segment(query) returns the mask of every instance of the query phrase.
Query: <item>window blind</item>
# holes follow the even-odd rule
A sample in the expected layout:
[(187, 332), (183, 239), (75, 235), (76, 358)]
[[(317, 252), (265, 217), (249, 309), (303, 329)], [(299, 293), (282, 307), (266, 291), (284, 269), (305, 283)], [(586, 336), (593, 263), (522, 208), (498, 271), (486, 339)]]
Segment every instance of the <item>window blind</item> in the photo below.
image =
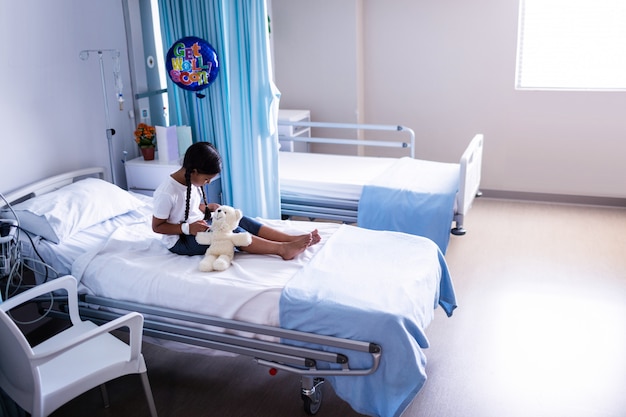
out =
[(626, 0), (520, 0), (516, 74), (516, 89), (565, 90), (626, 90)]

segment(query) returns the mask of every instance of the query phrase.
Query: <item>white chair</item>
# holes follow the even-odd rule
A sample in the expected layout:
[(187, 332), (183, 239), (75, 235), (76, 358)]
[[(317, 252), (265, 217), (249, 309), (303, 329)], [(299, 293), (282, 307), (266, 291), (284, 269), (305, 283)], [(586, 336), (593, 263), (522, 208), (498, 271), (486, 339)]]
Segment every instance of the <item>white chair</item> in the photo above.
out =
[[(138, 313), (131, 313), (100, 326), (88, 321), (81, 321), (78, 310), (77, 283), (74, 277), (65, 276), (35, 287), (0, 303), (0, 386), (13, 400), (33, 417), (45, 417), (70, 400), (97, 386), (101, 386), (106, 407), (108, 402), (103, 383), (122, 376), (135, 373), (140, 374), (151, 415), (156, 417), (157, 413), (147, 375), (147, 371), (141, 348), (143, 325), (143, 316)], [(58, 290), (65, 290), (67, 294), (71, 327), (32, 347), (7, 312), (12, 309), (32, 299), (54, 291), (58, 294)], [(125, 327), (129, 328), (129, 345), (108, 332)]]

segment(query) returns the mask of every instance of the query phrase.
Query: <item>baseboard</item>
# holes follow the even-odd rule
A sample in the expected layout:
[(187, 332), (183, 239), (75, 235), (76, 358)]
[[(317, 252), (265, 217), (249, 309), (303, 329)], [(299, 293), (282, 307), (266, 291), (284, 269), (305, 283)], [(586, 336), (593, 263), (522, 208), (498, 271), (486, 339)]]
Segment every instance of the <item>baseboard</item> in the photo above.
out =
[(482, 195), (488, 198), (543, 202), (569, 204), (589, 205), (615, 207), (626, 207), (626, 198), (606, 197), (583, 196), (540, 193), (509, 191), (495, 190), (485, 190), (481, 189)]

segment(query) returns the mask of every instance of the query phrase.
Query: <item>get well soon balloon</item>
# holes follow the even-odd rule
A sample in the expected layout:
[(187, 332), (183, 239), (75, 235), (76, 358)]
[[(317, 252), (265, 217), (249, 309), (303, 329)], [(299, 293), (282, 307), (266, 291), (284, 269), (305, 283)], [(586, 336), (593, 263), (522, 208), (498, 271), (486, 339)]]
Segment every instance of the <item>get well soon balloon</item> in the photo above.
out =
[(171, 80), (178, 86), (186, 90), (197, 92), (206, 88), (215, 80), (218, 74), (219, 66), (216, 52), (210, 44), (202, 39), (197, 37), (185, 37), (175, 42), (168, 51), (166, 59), (166, 69)]

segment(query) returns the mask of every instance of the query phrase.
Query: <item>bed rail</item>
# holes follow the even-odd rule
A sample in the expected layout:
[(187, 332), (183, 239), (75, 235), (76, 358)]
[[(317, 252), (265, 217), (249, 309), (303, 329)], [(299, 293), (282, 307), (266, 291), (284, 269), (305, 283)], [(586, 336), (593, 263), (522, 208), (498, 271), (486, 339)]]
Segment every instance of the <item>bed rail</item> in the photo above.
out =
[(100, 167), (92, 167), (68, 172), (50, 177), (43, 180), (32, 183), (15, 191), (5, 194), (5, 199), (10, 204), (15, 204), (25, 200), (57, 189), (83, 178), (92, 177), (104, 178), (104, 168)]
[(451, 231), (454, 235), (464, 235), (466, 231), (463, 225), (465, 216), (469, 211), (473, 203), (475, 198), (481, 196), (480, 187), (484, 138), (482, 134), (476, 134), (464, 152), (460, 160), (460, 177), (459, 192), (457, 195), (457, 205), (454, 217), (454, 221), (456, 225)]
[(283, 194), (281, 197), (281, 211), (283, 215), (305, 217), (311, 219), (321, 218), (350, 224), (351, 223), (357, 223), (358, 201), (345, 199), (334, 199), (331, 206), (327, 199), (313, 197), (293, 195), (287, 195)]
[[(110, 321), (130, 311), (140, 312), (145, 315), (144, 328), (145, 335), (233, 353), (253, 357), (258, 364), (310, 377), (319, 377), (339, 375), (369, 375), (377, 370), (383, 349), (375, 343), (359, 341), (309, 333), (299, 331), (208, 316), (166, 308), (82, 294), (80, 298), (79, 310), (82, 317), (97, 321)], [(371, 355), (372, 366), (364, 368), (350, 368), (350, 353), (360, 352)], [(334, 368), (322, 367), (318, 369), (318, 362), (334, 364)], [(225, 331), (210, 330), (187, 323), (194, 323)], [(283, 341), (263, 340), (259, 336), (279, 339)], [(303, 347), (304, 343), (320, 346), (319, 348)], [(299, 344), (285, 344), (285, 339)], [(243, 332), (238, 334), (232, 332)]]
[(415, 135), (413, 130), (407, 127), (399, 125), (361, 124), (343, 123), (321, 122), (295, 121), (279, 121), (277, 125), (284, 126), (294, 126), (314, 128), (324, 128), (347, 129), (404, 132), (408, 133), (409, 137), (409, 141), (392, 141), (340, 138), (292, 136), (279, 136), (284, 140), (288, 140), (296, 142), (315, 143), (366, 146), (404, 148), (409, 149), (411, 158), (415, 158)]

